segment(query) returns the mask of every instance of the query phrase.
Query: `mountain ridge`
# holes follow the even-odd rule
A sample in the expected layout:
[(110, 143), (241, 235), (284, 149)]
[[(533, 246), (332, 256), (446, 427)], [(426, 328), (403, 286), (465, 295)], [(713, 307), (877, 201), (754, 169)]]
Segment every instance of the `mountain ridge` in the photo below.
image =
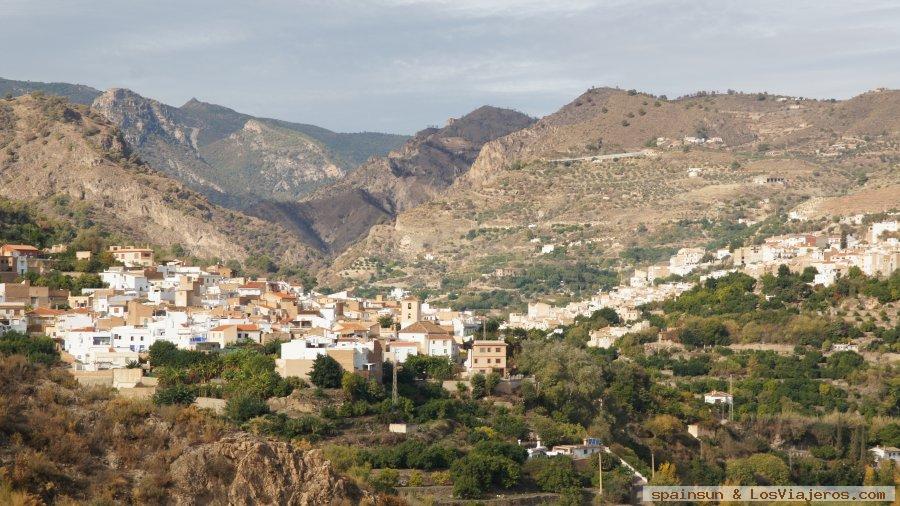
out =
[(340, 134), (319, 127), (251, 116), (220, 105), (207, 103), (193, 98), (180, 107), (170, 106), (125, 89), (113, 88), (98, 96), (91, 106), (120, 126), (126, 138), (151, 165), (181, 180), (219, 204), (241, 210), (256, 201), (266, 199), (283, 200), (296, 198), (329, 181), (339, 179), (354, 168), (359, 157), (375, 155), (404, 138), (387, 134)]
[(100, 95), (101, 91), (86, 85), (58, 82), (50, 82), (28, 81), (4, 79), (0, 76), (0, 98), (10, 94), (13, 97), (34, 92), (39, 92), (64, 97), (75, 103), (83, 105), (90, 105), (96, 97)]
[(393, 219), (397, 213), (413, 207), (433, 198), (468, 170), (485, 142), (531, 124), (534, 118), (515, 111), (489, 106), (483, 106), (458, 119), (451, 120), (444, 128), (431, 127), (420, 131), (401, 148), (390, 153), (385, 157), (372, 159), (343, 179), (315, 191), (298, 202), (276, 204), (264, 203), (251, 210), (252, 214), (263, 217), (270, 213), (315, 237), (314, 241), (322, 246), (329, 254), (340, 253), (365, 234), (374, 225)]

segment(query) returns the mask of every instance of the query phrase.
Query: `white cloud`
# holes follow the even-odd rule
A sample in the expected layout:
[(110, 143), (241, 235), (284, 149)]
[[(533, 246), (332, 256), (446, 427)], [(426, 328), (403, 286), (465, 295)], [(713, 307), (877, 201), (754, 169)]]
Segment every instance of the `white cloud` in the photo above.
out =
[(501, 16), (524, 17), (540, 15), (564, 15), (585, 11), (598, 6), (608, 5), (613, 2), (598, 0), (381, 0), (383, 4), (403, 7), (420, 6), (434, 8), (449, 14), (467, 17), (492, 17)]

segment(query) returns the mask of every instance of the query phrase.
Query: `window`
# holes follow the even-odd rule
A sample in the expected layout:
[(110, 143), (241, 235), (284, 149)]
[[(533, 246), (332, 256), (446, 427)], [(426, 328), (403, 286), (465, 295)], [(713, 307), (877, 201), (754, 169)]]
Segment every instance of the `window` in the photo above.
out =
[(478, 364), (478, 358), (475, 358), (474, 361), (475, 364)]
[(501, 350), (499, 347), (495, 349), (496, 354), (497, 353), (500, 353), (501, 351)]
[(495, 363), (498, 364), (500, 364), (501, 361), (498, 357), (496, 360), (495, 358)]

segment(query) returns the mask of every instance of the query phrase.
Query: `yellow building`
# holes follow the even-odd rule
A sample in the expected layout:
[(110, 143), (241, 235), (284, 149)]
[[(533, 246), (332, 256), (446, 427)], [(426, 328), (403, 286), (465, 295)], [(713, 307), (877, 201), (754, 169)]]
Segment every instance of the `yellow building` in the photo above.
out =
[(493, 372), (497, 372), (504, 376), (507, 374), (507, 345), (504, 341), (488, 340), (476, 340), (469, 351), (468, 358), (466, 362), (466, 366), (470, 375), (479, 373), (486, 374)]

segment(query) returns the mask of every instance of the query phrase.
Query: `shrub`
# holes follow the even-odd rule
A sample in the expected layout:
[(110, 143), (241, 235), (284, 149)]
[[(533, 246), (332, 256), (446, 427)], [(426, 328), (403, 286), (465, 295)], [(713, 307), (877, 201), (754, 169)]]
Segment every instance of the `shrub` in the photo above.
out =
[(25, 334), (13, 331), (10, 331), (0, 335), (0, 355), (8, 356), (15, 354), (24, 355), (29, 361), (51, 365), (57, 362), (59, 358), (54, 342), (48, 337), (44, 336), (34, 337), (30, 337)]
[(304, 415), (297, 418), (290, 418), (283, 414), (268, 414), (249, 421), (250, 429), (256, 433), (280, 437), (286, 439), (292, 439), (303, 437), (312, 441), (332, 434), (334, 430), (333, 424), (313, 415)]
[(430, 482), (434, 485), (441, 486), (445, 486), (451, 484), (451, 473), (448, 471), (436, 471), (429, 474)]
[(416, 470), (411, 472), (408, 479), (408, 486), (414, 487), (418, 487), (423, 486), (425, 482), (424, 475), (421, 471)]
[(395, 488), (399, 482), (399, 474), (397, 470), (388, 468), (387, 469), (383, 469), (376, 475), (370, 478), (370, 483), (376, 491), (388, 493), (393, 493)]
[(161, 405), (170, 405), (174, 404), (185, 405), (190, 404), (196, 399), (196, 390), (190, 386), (180, 383), (176, 383), (165, 387), (159, 388), (153, 398), (154, 403)]
[(488, 441), (486, 440), (476, 443), (472, 451), (475, 453), (492, 456), (498, 456), (506, 458), (520, 464), (524, 463), (527, 458), (527, 451), (517, 444), (498, 441)]
[(257, 396), (252, 394), (243, 394), (229, 399), (225, 407), (225, 416), (234, 422), (238, 423), (242, 423), (255, 417), (264, 415), (269, 413), (269, 408), (265, 401)]

